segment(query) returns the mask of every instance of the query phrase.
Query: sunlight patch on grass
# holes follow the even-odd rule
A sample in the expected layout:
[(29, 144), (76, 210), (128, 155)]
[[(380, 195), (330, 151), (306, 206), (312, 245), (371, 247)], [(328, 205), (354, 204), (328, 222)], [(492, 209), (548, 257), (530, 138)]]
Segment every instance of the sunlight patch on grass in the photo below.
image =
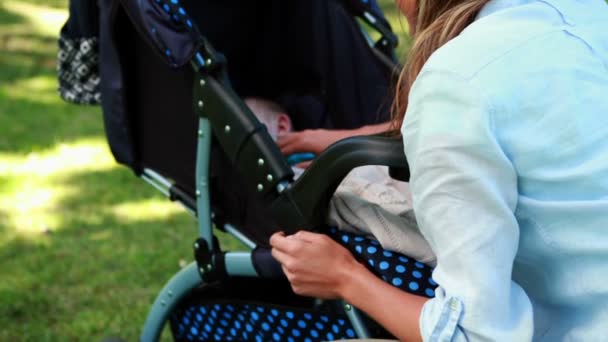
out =
[(118, 167), (108, 150), (106, 141), (102, 138), (87, 138), (71, 142), (61, 143), (46, 151), (40, 152), (34, 152), (26, 154), (4, 153), (0, 153), (0, 176), (10, 176), (28, 179), (35, 177), (45, 177), (55, 175), (64, 175), (71, 173), (89, 171), (99, 171), (108, 170)]
[(38, 5), (14, 1), (3, 1), (1, 6), (8, 11), (23, 17), (29, 21), (30, 27), (34, 29), (34, 33), (52, 37), (56, 37), (60, 29), (69, 16), (67, 10)]
[(0, 178), (4, 179), (3, 190), (0, 194), (0, 208), (4, 208), (5, 212), (4, 224), (13, 229), (7, 234), (30, 239), (38, 237), (60, 227), (62, 219), (68, 213), (57, 210), (57, 203), (81, 190), (77, 189), (56, 180), (85, 172), (110, 170), (117, 167), (107, 148), (105, 141), (101, 138), (90, 138), (68, 143), (61, 143), (46, 151), (23, 154), (7, 153), (0, 153)]
[[(13, 234), (30, 240), (37, 239), (45, 234), (49, 233), (60, 225), (61, 219), (61, 215), (65, 215), (66, 213), (57, 212), (56, 203), (73, 193), (74, 189), (70, 189), (63, 186), (57, 186), (41, 185), (39, 188), (37, 182), (26, 183), (15, 192), (8, 196), (0, 198), (0, 207), (9, 208), (9, 220), (8, 224), (13, 227)], [(37, 242), (45, 242), (41, 240)]]
[(174, 215), (184, 214), (183, 208), (175, 203), (171, 202), (163, 198), (158, 199), (150, 199), (134, 202), (122, 203), (112, 207), (110, 211), (120, 222), (130, 223), (140, 221), (161, 220), (169, 218)]

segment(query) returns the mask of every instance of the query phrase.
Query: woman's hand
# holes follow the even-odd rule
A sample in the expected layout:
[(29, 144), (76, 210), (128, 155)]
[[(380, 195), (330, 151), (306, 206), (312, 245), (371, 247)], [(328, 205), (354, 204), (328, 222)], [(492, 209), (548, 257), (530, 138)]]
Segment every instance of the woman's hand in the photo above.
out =
[(310, 152), (316, 154), (318, 154), (334, 143), (351, 135), (342, 130), (310, 129), (297, 132), (291, 132), (278, 136), (277, 143), (282, 153), (285, 155), (296, 153)]
[(293, 235), (285, 237), (283, 233), (275, 233), (270, 240), (272, 247), (272, 254), (280, 263), (296, 294), (326, 299), (342, 299), (365, 312), (402, 341), (421, 341), (419, 321), (422, 308), (428, 299), (407, 293), (383, 281), (368, 270), (353, 257), (347, 250), (327, 236), (308, 232), (301, 231)]
[(359, 135), (369, 135), (384, 132), (390, 129), (390, 122), (365, 126), (354, 129), (336, 130), (320, 129), (312, 129), (296, 132), (292, 132), (281, 135), (277, 138), (277, 143), (282, 153), (286, 155), (295, 153), (310, 152), (318, 155), (334, 143), (340, 140)]
[(275, 233), (270, 240), (273, 257), (281, 263), (283, 270), (291, 284), (293, 290), (296, 294), (327, 299), (343, 298), (351, 275), (356, 269), (365, 268), (355, 260), (351, 253), (326, 235), (301, 231), (293, 235), (286, 236), (282, 233)]

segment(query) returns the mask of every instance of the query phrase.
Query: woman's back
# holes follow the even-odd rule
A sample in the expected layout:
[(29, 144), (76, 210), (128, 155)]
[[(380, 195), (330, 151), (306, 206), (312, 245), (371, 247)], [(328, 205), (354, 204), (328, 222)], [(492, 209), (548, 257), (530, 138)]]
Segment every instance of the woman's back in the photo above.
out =
[[(423, 315), (423, 336), (425, 315), (433, 315), (433, 305), (440, 305), (441, 298), (459, 298), (463, 305), (462, 333), (468, 337), (487, 334), (495, 339), (526, 336), (531, 331), (525, 317), (533, 310), (535, 338), (550, 341), (567, 338), (575, 340), (602, 340), (608, 329), (603, 326), (608, 319), (608, 33), (608, 7), (603, 0), (572, 0), (522, 1), (494, 0), (483, 10), (478, 19), (458, 37), (436, 52), (426, 64), (414, 86), (403, 129), (406, 152), (417, 157), (413, 162), (413, 195), (421, 228), (438, 256), (438, 268), (434, 276), (445, 290)], [(450, 99), (437, 106), (423, 102), (444, 88)], [(502, 285), (511, 272), (500, 265), (514, 257), (513, 286)], [(471, 215), (466, 208), (477, 201), (482, 201), (483, 215)], [(459, 108), (460, 100), (473, 110), (461, 116), (449, 112), (451, 108)], [(442, 198), (434, 190), (449, 191), (453, 181), (458, 191)], [(479, 269), (463, 271), (458, 266), (479, 263)], [(452, 174), (440, 173), (455, 166), (460, 170)], [(476, 329), (484, 320), (489, 320), (488, 328)], [(496, 238), (505, 244), (496, 247)], [(487, 190), (474, 198), (482, 187)], [(509, 336), (509, 330), (519, 332)]]

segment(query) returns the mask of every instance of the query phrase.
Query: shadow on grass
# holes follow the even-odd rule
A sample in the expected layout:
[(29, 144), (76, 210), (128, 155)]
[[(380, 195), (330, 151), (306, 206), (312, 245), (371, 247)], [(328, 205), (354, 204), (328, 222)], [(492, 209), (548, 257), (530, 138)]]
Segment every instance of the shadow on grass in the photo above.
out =
[(4, 26), (17, 24), (21, 24), (26, 22), (26, 19), (3, 8), (2, 4), (0, 4), (0, 20), (1, 26)]
[[(46, 149), (61, 141), (98, 136), (103, 131), (101, 115), (100, 107), (76, 106), (61, 102), (57, 91), (56, 70), (57, 39), (40, 33), (29, 26), (30, 22), (26, 17), (7, 10), (0, 4), (0, 127), (2, 127), (0, 137), (0, 152), (17, 153), (30, 153)], [(60, 7), (67, 5), (67, 1), (51, 2)], [(49, 5), (46, 1), (31, 1), (29, 2)]]
[[(9, 214), (4, 208), (0, 207), (0, 236), (5, 236), (8, 232), (8, 228), (10, 224), (10, 216)], [(0, 177), (0, 193), (4, 193), (4, 190), (2, 186), (4, 177)]]
[(0, 2), (0, 85), (13, 82), (23, 78), (41, 75), (55, 75), (56, 70), (57, 38), (46, 36), (40, 33), (31, 33), (35, 32), (27, 18), (19, 14), (6, 10)]
[[(98, 137), (102, 129), (102, 122), (101, 112), (98, 107), (78, 106), (66, 104), (55, 98), (55, 93), (43, 93), (20, 96), (8, 94), (0, 87), (0, 126), (3, 127), (0, 137), (0, 152), (25, 153), (47, 149), (61, 141), (67, 141), (90, 137)], [(36, 99), (37, 95), (43, 99)]]
[(0, 70), (0, 82), (13, 82), (23, 78), (41, 75), (47, 75), (55, 77), (56, 71), (57, 39), (33, 34), (4, 34), (0, 36), (0, 65), (2, 66)]

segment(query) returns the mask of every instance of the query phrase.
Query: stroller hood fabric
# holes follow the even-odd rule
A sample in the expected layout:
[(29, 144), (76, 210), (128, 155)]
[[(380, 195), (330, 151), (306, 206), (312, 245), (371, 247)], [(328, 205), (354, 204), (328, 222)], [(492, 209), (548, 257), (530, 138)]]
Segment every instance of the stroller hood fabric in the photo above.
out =
[[(311, 128), (352, 128), (387, 121), (392, 91), (393, 67), (381, 61), (369, 46), (352, 14), (341, 0), (271, 0), (259, 2), (240, 0), (229, 1), (198, 0), (180, 2), (192, 22), (211, 45), (226, 57), (228, 77), (234, 90), (240, 97), (255, 96), (278, 101), (287, 109), (297, 130)], [(186, 29), (188, 23), (157, 23), (165, 10), (153, 1), (100, 0), (100, 62), (102, 103), (106, 132), (112, 152), (117, 160), (139, 173), (146, 167), (176, 182), (176, 186), (193, 196), (195, 191), (195, 165), (198, 119), (192, 108), (192, 91), (194, 72), (189, 65), (172, 69), (160, 41), (170, 49), (174, 66), (185, 63), (200, 41), (195, 31)], [(242, 177), (226, 159), (220, 146), (213, 146), (210, 175), (213, 203), (217, 223), (229, 222), (243, 228), (248, 236), (259, 244), (267, 244), (269, 216), (256, 194), (245, 191)], [(151, 31), (154, 26), (162, 39), (154, 42)], [(190, 43), (179, 43), (180, 39), (193, 39)], [(168, 45), (171, 40), (176, 46)]]
[(188, 63), (196, 52), (200, 47), (200, 34), (185, 9), (177, 0), (166, 1), (154, 0), (128, 0), (122, 2), (126, 12), (133, 22), (140, 33), (168, 65), (174, 68), (180, 67)]

